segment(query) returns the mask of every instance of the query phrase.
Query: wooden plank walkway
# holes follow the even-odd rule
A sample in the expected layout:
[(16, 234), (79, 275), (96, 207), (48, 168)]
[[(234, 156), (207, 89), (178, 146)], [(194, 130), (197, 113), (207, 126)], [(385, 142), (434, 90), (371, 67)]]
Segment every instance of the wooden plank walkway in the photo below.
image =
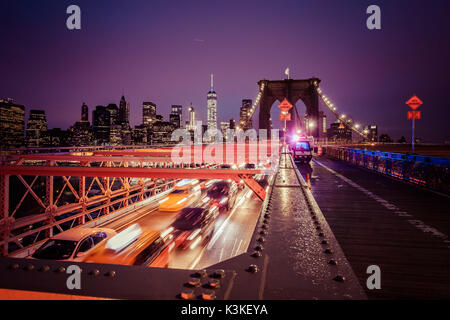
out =
[[(347, 163), (325, 157), (318, 157), (316, 162), (311, 163), (311, 167), (299, 167), (302, 174), (312, 170), (312, 191), (329, 224), (367, 295), (371, 299), (423, 299), (450, 298), (450, 224), (450, 199), (357, 167)], [(378, 265), (381, 269), (381, 290), (367, 290), (366, 285), (366, 270), (369, 265)]]

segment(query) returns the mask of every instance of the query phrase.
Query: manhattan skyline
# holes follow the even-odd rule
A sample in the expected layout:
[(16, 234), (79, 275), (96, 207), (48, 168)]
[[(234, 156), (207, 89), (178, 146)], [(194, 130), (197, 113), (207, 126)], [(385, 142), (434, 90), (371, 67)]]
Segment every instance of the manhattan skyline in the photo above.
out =
[[(365, 28), (365, 11), (370, 1), (344, 4), (333, 1), (282, 1), (278, 3), (263, 3), (255, 1), (203, 2), (184, 3), (165, 1), (135, 1), (128, 3), (121, 1), (76, 1), (82, 12), (82, 30), (70, 31), (65, 27), (66, 9), (71, 2), (61, 1), (45, 7), (31, 1), (5, 1), (0, 6), (0, 33), (6, 44), (0, 53), (2, 70), (7, 76), (0, 79), (0, 97), (12, 99), (26, 106), (27, 116), (30, 109), (46, 110), (49, 127), (67, 128), (80, 118), (79, 111), (83, 101), (89, 106), (90, 117), (95, 106), (118, 102), (123, 93), (130, 104), (130, 122), (132, 126), (142, 123), (142, 101), (153, 101), (166, 120), (173, 104), (184, 105), (184, 118), (191, 101), (198, 112), (198, 117), (206, 123), (206, 98), (210, 73), (214, 73), (218, 102), (218, 122), (238, 118), (241, 99), (254, 99), (257, 92), (257, 81), (264, 79), (284, 79), (284, 68), (290, 67), (291, 78), (304, 79), (316, 76), (322, 80), (321, 86), (337, 107), (363, 125), (377, 124), (381, 133), (387, 133), (395, 140), (401, 136), (410, 137), (411, 123), (407, 119), (405, 101), (415, 93), (425, 102), (422, 108), (423, 119), (416, 123), (416, 135), (426, 142), (441, 142), (450, 140), (446, 91), (449, 48), (448, 40), (450, 23), (446, 17), (450, 4), (446, 1), (435, 1), (433, 6), (425, 6), (419, 1), (377, 2), (382, 8), (382, 30), (370, 31)], [(306, 110), (300, 102), (297, 106), (301, 114)], [(335, 120), (327, 113), (329, 124)]]

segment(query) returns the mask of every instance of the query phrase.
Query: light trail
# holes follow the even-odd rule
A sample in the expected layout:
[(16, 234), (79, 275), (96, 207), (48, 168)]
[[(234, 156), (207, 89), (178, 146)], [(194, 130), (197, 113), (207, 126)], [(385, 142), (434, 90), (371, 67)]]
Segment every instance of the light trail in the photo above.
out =
[(247, 195), (253, 191), (249, 190), (246, 195), (242, 196), (242, 197), (237, 204), (236, 204), (231, 212), (225, 221), (223, 222), (214, 236), (211, 240), (207, 247), (208, 249), (212, 248), (212, 247), (218, 239), (224, 230), (229, 221), (234, 214), (237, 208), (243, 203), (246, 198)]

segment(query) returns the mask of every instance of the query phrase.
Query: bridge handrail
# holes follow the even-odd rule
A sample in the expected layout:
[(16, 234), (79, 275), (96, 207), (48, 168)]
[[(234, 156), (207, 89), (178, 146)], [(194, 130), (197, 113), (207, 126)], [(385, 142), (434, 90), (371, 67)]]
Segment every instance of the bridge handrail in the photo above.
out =
[(331, 156), (386, 175), (434, 190), (446, 194), (450, 194), (450, 158), (445, 158), (407, 154), (366, 150), (343, 147), (328, 146), (324, 148), (324, 152)]
[(348, 150), (355, 153), (366, 155), (375, 156), (383, 158), (388, 158), (397, 160), (401, 161), (405, 161), (419, 163), (435, 165), (450, 167), (450, 158), (429, 156), (420, 155), (403, 153), (376, 151), (362, 149), (343, 147), (336, 147), (338, 148)]

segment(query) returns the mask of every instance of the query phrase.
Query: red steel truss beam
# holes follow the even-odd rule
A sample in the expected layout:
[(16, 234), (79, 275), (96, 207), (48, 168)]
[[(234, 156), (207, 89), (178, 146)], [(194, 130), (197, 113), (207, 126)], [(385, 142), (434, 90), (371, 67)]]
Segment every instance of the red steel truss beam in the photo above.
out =
[[(191, 155), (195, 152), (199, 152), (202, 154), (208, 148), (214, 148), (218, 150), (222, 149), (222, 153), (225, 155), (227, 151), (232, 151), (235, 155), (243, 153), (247, 155), (250, 151), (262, 152), (269, 156), (272, 154), (272, 145), (270, 141), (264, 142), (257, 143), (246, 143), (226, 144), (228, 143), (220, 144), (202, 145), (180, 146), (178, 148), (184, 151), (190, 149)], [(174, 147), (166, 147), (168, 148), (150, 149), (138, 149), (132, 150), (128, 149), (124, 150), (102, 150), (94, 151), (94, 155), (104, 155), (137, 156), (171, 156)], [(274, 147), (278, 148), (281, 146), (277, 143), (273, 143)]]
[(62, 161), (85, 162), (100, 162), (104, 161), (117, 162), (172, 162), (170, 157), (148, 157), (137, 155), (135, 156), (137, 157), (125, 156), (76, 156), (68, 154), (56, 155), (43, 155), (36, 154), (32, 155), (28, 155), (14, 156), (10, 158), (12, 161), (21, 159), (29, 161), (48, 161), (52, 160), (57, 161)]
[(254, 175), (265, 173), (261, 170), (239, 169), (175, 169), (148, 168), (130, 167), (89, 167), (51, 166), (0, 166), (0, 175), (49, 176), (108, 177), (120, 177), (143, 178), (167, 178), (178, 179), (183, 177), (187, 178), (202, 179), (231, 179), (239, 180), (243, 177), (251, 177)]
[(262, 188), (260, 184), (252, 178), (244, 177), (242, 179), (249, 188), (263, 201), (265, 200), (266, 192), (267, 191), (263, 188)]

